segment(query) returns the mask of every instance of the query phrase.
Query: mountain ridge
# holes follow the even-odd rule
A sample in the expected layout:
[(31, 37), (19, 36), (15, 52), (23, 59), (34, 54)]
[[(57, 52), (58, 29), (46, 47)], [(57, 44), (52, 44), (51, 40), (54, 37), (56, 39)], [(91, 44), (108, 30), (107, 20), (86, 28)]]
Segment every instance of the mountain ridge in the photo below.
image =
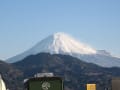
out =
[(25, 78), (29, 77), (34, 76), (34, 74), (41, 72), (52, 72), (56, 75), (54, 76), (61, 76), (59, 77), (63, 78), (65, 87), (69, 89), (64, 89), (67, 90), (77, 90), (82, 89), (80, 90), (85, 90), (85, 88), (84, 86), (88, 83), (95, 83), (97, 84), (97, 88), (99, 88), (99, 90), (104, 90), (105, 87), (109, 87), (110, 89), (111, 78), (116, 76), (120, 76), (120, 68), (104, 68), (97, 65), (91, 63), (87, 63), (77, 58), (67, 55), (54, 54), (46, 53), (38, 53), (40, 54), (32, 55), (31, 55), (25, 58), (21, 61), (12, 64), (14, 65), (24, 73)]
[(22, 90), (23, 84), (22, 85), (21, 81), (23, 78), (23, 74), (20, 70), (16, 68), (11, 64), (7, 63), (2, 60), (0, 60), (0, 73), (2, 76), (2, 77), (4, 80), (6, 84), (6, 87), (11, 90)]
[[(82, 89), (80, 90), (85, 90), (85, 85), (88, 83), (96, 83), (97, 85), (97, 89), (99, 90), (103, 90), (106, 88), (111, 88), (111, 78), (114, 77), (119, 77), (120, 75), (120, 68), (116, 67), (112, 68), (107, 68), (101, 67), (92, 63), (88, 63), (83, 61), (83, 60), (67, 55), (56, 54), (44, 53), (40, 53), (35, 55), (30, 55), (26, 57), (22, 60), (11, 64), (3, 62), (2, 63), (0, 66), (0, 71), (4, 77), (7, 84), (7, 85), (9, 84), (10, 89), (13, 90), (23, 90), (23, 79), (32, 77), (35, 75), (33, 74), (44, 72), (52, 72), (57, 76), (61, 77), (64, 80), (65, 90), (77, 90)], [(10, 68), (11, 67), (17, 69), (17, 73), (12, 69), (11, 71)], [(8, 79), (9, 81), (9, 82), (7, 81)], [(3, 63), (3, 67), (2, 65)], [(9, 66), (10, 64), (10, 67)], [(21, 72), (18, 72), (19, 71)]]

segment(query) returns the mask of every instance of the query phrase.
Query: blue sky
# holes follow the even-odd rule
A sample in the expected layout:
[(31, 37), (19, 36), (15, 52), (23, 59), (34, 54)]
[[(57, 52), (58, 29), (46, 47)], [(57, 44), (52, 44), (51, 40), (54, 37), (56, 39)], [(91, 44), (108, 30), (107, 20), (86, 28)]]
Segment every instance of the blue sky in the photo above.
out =
[(120, 0), (0, 0), (0, 53), (0, 59), (4, 60), (15, 55), (20, 53), (30, 48), (38, 42), (49, 35), (56, 32), (64, 32), (85, 43), (95, 48), (96, 49), (104, 49), (120, 57), (120, 26)]

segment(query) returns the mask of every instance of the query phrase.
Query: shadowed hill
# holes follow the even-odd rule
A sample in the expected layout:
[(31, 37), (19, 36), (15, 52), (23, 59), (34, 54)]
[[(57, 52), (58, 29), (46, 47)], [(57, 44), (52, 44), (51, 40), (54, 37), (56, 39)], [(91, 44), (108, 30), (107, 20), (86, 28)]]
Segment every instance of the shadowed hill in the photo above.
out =
[(15, 68), (10, 64), (6, 63), (2, 61), (0, 61), (0, 73), (2, 76), (2, 77), (4, 80), (7, 86), (7, 88), (9, 88), (11, 90), (22, 90), (23, 86), (21, 82), (23, 79), (22, 80), (22, 75), (23, 75), (21, 71)]
[[(120, 76), (120, 69), (118, 68), (103, 68), (98, 66), (94, 64), (88, 63), (86, 63), (76, 58), (66, 55), (58, 55), (56, 54), (52, 55), (48, 53), (39, 53), (41, 54), (33, 55), (29, 56), (25, 58), (21, 61), (12, 64), (14, 65), (24, 73), (24, 77), (27, 78), (33, 76), (34, 76), (34, 74), (41, 72), (52, 72), (57, 76), (59, 76), (63, 78), (65, 83), (65, 88), (66, 88), (70, 90), (77, 90), (82, 89), (80, 90), (85, 90), (85, 84), (88, 83), (96, 83), (100, 89), (101, 90), (105, 88), (106, 87), (110, 87), (110, 81), (113, 76)], [(114, 71), (115, 69), (115, 73)]]

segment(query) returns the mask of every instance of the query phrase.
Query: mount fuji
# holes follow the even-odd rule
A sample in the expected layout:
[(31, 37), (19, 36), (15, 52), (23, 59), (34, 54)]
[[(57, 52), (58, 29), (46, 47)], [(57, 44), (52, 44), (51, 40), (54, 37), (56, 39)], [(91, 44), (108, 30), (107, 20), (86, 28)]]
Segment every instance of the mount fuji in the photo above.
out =
[(113, 56), (108, 52), (104, 50), (97, 50), (91, 47), (90, 46), (80, 42), (76, 40), (70, 36), (64, 33), (56, 33), (54, 34), (49, 36), (38, 43), (33, 47), (30, 49), (20, 54), (8, 59), (7, 62), (12, 63), (19, 61), (30, 55), (34, 55), (39, 53), (43, 53), (43, 52), (45, 53), (56, 54), (69, 55), (80, 59), (86, 62), (93, 63), (103, 67), (120, 67), (120, 58), (115, 57)]

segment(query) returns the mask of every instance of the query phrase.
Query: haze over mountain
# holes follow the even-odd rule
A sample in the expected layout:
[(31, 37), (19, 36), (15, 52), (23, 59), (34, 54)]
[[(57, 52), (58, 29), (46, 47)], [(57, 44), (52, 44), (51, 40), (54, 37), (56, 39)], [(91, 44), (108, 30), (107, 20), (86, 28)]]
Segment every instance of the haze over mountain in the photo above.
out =
[(115, 57), (113, 56), (108, 52), (104, 50), (97, 50), (91, 47), (90, 46), (80, 42), (76, 40), (70, 36), (64, 33), (56, 33), (54, 34), (49, 36), (41, 41), (33, 47), (30, 49), (20, 54), (8, 59), (7, 62), (11, 63), (19, 61), (30, 55), (34, 55), (42, 52), (53, 54), (72, 55), (70, 56), (76, 57), (86, 62), (92, 63), (105, 67), (120, 67), (120, 58)]

